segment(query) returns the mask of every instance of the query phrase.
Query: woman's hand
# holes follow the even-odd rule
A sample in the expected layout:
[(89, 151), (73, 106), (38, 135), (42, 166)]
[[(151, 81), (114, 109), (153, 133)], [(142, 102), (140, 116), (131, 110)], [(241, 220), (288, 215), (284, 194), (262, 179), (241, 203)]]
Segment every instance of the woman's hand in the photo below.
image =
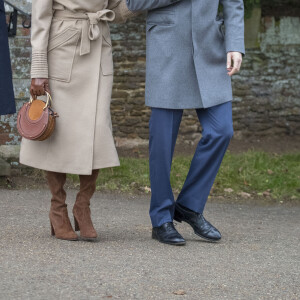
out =
[(227, 55), (227, 69), (228, 73), (226, 73), (230, 76), (234, 75), (234, 74), (239, 72), (241, 67), (242, 61), (242, 54), (239, 52), (228, 52)]
[(46, 91), (50, 94), (49, 84), (49, 80), (45, 78), (33, 78), (31, 82), (30, 91), (30, 93), (33, 99), (37, 98), (35, 97), (38, 96), (45, 95), (45, 91)]

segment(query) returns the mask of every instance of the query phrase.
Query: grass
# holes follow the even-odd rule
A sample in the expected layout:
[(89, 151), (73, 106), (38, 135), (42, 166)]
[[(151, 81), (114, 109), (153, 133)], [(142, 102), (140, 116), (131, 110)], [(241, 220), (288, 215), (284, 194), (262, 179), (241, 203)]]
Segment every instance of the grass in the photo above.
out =
[[(234, 154), (227, 152), (215, 182), (212, 192), (213, 195), (222, 195), (226, 194), (237, 195), (241, 193), (246, 193), (252, 196), (264, 196), (279, 200), (284, 199), (296, 199), (300, 200), (300, 153), (279, 155), (262, 152), (250, 151), (239, 154)], [(126, 158), (121, 158), (121, 166), (117, 168), (110, 168), (101, 170), (97, 183), (97, 190), (103, 190), (129, 192), (142, 191), (149, 194), (150, 190), (148, 159)], [(178, 193), (181, 189), (188, 171), (192, 157), (183, 157), (179, 156), (174, 158), (171, 175), (171, 181), (174, 192)], [(78, 177), (74, 175), (69, 176), (76, 182), (78, 182)]]
[(262, 152), (257, 152), (251, 151), (240, 154), (233, 154), (229, 153), (226, 155), (214, 186), (217, 193), (221, 193), (226, 188), (230, 188), (234, 190), (234, 192), (245, 192), (260, 195), (269, 195), (276, 199), (285, 198), (300, 199), (300, 153), (294, 154), (287, 154), (279, 155)]

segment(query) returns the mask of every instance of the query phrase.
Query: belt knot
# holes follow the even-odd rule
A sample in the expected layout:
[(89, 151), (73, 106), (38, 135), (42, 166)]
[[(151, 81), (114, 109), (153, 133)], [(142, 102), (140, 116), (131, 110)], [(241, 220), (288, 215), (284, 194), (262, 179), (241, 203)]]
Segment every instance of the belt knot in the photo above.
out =
[(112, 22), (115, 18), (115, 14), (112, 10), (104, 9), (94, 13), (92, 12), (75, 12), (67, 10), (56, 10), (53, 17), (59, 18), (63, 20), (67, 19), (71, 19), (78, 20), (82, 21), (82, 28), (81, 37), (80, 54), (81, 56), (90, 53), (90, 45), (91, 41), (98, 39), (102, 34), (103, 26), (107, 26), (107, 21)]
[(88, 36), (90, 40), (94, 40), (98, 39), (101, 34), (101, 30), (99, 28), (98, 23), (102, 21), (113, 21), (115, 17), (115, 13), (111, 10), (106, 9), (93, 13), (86, 13), (87, 16), (89, 20), (89, 23)]

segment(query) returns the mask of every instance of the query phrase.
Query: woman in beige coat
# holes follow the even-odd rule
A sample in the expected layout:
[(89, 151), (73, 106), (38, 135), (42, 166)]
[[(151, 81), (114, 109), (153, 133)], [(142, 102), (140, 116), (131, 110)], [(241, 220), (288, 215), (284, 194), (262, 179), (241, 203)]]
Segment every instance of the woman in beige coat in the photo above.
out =
[(21, 143), (20, 162), (29, 166), (45, 170), (49, 186), (52, 196), (50, 214), (51, 232), (56, 238), (68, 240), (77, 240), (78, 238), (71, 225), (68, 215), (64, 186), (66, 179), (66, 173), (79, 174), (80, 180), (80, 190), (77, 196), (73, 211), (75, 223), (75, 231), (80, 229), (80, 235), (83, 239), (92, 240), (97, 239), (97, 234), (92, 224), (89, 207), (91, 198), (95, 190), (99, 169), (109, 167), (119, 166), (119, 161), (112, 134), (110, 107), (113, 78), (113, 71), (112, 48), (108, 22), (123, 22), (133, 14), (126, 7), (125, 0), (32, 0), (32, 32), (31, 41), (32, 45), (31, 90), (32, 97), (44, 95), (47, 90), (53, 97), (53, 108), (59, 115), (54, 133), (47, 141), (32, 141), (23, 138)]

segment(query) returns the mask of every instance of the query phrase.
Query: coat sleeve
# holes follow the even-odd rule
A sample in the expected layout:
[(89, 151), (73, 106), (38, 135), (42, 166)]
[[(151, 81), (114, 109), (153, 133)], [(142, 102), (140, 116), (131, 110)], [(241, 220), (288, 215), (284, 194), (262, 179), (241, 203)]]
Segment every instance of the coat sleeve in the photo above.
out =
[(108, 6), (107, 8), (114, 11), (115, 13), (115, 20), (112, 22), (115, 23), (119, 24), (122, 23), (126, 23), (126, 21), (130, 18), (132, 18), (140, 14), (142, 12), (134, 12), (129, 10), (126, 4), (126, 0), (109, 0)]
[(158, 8), (163, 7), (170, 6), (168, 5), (174, 4), (182, 0), (126, 0), (129, 10), (134, 11), (144, 11)]
[(32, 0), (32, 24), (31, 35), (32, 55), (31, 74), (31, 78), (48, 78), (48, 71), (47, 52), (50, 28), (53, 16), (53, 0)]
[(243, 0), (221, 0), (221, 4), (223, 5), (223, 9), (226, 35), (225, 33), (226, 52), (236, 51), (241, 53), (245, 55), (244, 34), (244, 7)]

